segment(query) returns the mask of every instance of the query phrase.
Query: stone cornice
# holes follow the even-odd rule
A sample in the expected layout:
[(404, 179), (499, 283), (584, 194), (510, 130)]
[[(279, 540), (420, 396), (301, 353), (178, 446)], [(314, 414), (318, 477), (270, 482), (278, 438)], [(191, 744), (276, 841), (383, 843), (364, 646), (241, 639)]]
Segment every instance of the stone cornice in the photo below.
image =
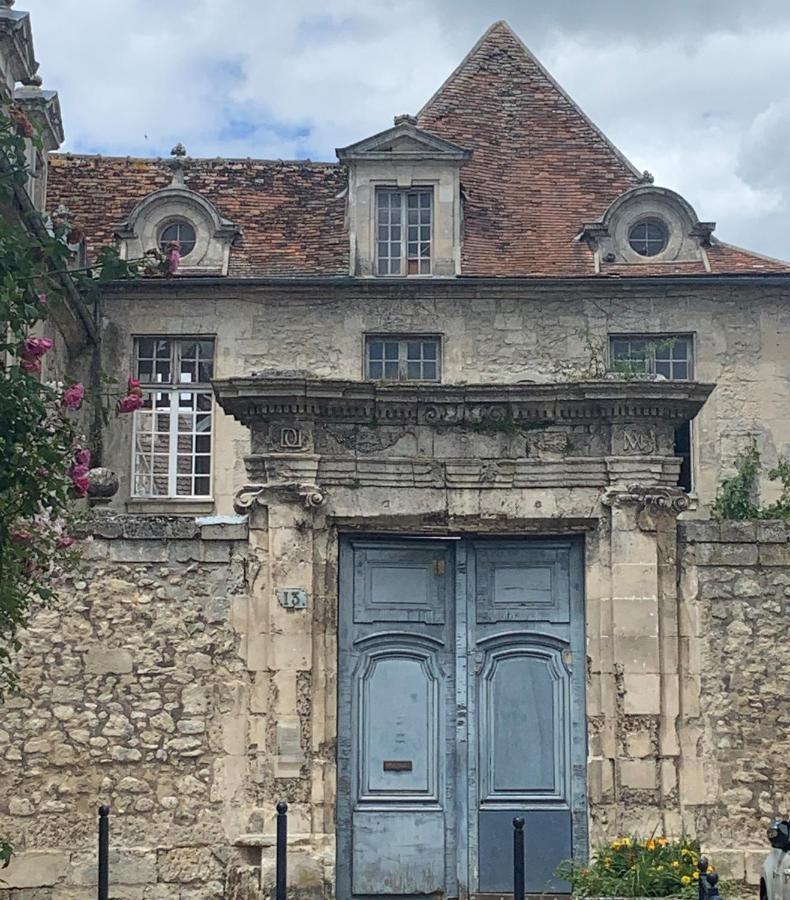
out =
[(715, 386), (690, 382), (612, 380), (542, 384), (433, 385), (393, 384), (376, 382), (314, 379), (297, 375), (266, 375), (214, 380), (214, 391), (222, 408), (240, 422), (253, 428), (270, 420), (305, 419), (317, 422), (368, 425), (422, 425), (438, 427), (462, 427), (473, 431), (498, 432), (539, 429), (552, 425), (670, 420), (676, 423), (694, 418)]

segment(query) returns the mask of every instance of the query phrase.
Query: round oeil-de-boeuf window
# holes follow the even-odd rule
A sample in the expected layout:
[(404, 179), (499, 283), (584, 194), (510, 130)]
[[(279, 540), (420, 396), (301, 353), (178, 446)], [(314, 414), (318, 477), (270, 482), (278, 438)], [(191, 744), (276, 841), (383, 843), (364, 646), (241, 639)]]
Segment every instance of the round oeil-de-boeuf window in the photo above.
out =
[(161, 230), (159, 243), (160, 249), (165, 253), (169, 244), (177, 240), (180, 245), (180, 253), (182, 257), (189, 255), (195, 247), (196, 241), (196, 233), (192, 224), (185, 220), (177, 220), (167, 225)]
[(668, 230), (662, 222), (655, 220), (643, 220), (632, 226), (629, 232), (629, 244), (632, 250), (642, 256), (649, 257), (658, 255), (666, 248), (668, 240)]

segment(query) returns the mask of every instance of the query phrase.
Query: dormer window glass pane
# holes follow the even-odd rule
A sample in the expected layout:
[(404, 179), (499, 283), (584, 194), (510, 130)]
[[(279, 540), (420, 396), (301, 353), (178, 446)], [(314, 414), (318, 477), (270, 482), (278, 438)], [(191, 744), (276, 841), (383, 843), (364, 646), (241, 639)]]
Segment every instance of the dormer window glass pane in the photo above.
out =
[(433, 191), (429, 188), (402, 190), (387, 188), (378, 188), (376, 195), (377, 271), (378, 275), (426, 275), (431, 273), (433, 210)]
[(160, 238), (160, 248), (162, 252), (167, 252), (169, 244), (173, 242), (178, 242), (180, 246), (180, 256), (185, 257), (191, 253), (196, 244), (196, 233), (192, 224), (184, 220), (178, 220), (169, 224), (161, 231)]

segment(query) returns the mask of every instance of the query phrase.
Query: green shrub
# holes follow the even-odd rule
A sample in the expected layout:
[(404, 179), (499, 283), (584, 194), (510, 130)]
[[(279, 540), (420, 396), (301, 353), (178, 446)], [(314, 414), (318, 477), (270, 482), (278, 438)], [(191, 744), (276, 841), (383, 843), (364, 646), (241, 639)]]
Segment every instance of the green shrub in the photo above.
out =
[(670, 840), (664, 837), (641, 839), (634, 837), (624, 837), (598, 847), (593, 854), (592, 861), (587, 865), (571, 862), (564, 863), (557, 873), (572, 884), (573, 895), (581, 897), (658, 897), (681, 896), (691, 898), (697, 896), (699, 873), (697, 866), (699, 858), (699, 843), (689, 838)]

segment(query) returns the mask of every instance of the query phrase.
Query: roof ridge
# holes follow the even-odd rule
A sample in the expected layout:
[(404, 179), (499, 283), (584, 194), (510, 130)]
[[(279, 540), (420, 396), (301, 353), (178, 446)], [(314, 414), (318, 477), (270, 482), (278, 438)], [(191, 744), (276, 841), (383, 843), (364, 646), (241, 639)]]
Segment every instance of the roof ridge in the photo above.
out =
[(431, 104), (444, 90), (448, 86), (452, 83), (468, 61), (494, 30), (502, 26), (515, 36), (515, 34), (506, 21), (502, 19), (496, 21), (489, 26), (483, 34), (436, 90), (417, 112), (416, 116), (417, 120)]
[[(215, 162), (219, 163), (240, 162), (326, 167), (335, 169), (340, 168), (338, 161), (324, 160), (296, 159), (262, 158), (250, 157), (198, 156), (188, 158), (192, 162)], [(71, 151), (55, 151), (48, 154), (49, 158), (64, 159), (72, 158), (81, 159), (93, 159), (111, 161), (125, 160), (150, 163), (166, 163), (170, 157), (156, 156), (137, 156), (129, 154), (118, 155), (95, 153), (79, 153)]]
[(418, 120), (439, 95), (456, 79), (466, 64), (495, 31), (503, 30), (518, 43), (525, 55), (537, 68), (546, 79), (570, 105), (573, 109), (589, 126), (632, 174), (637, 178), (641, 177), (642, 173), (590, 118), (563, 87), (555, 79), (509, 24), (506, 20), (500, 19), (493, 23), (483, 34), (462, 60), (429, 99), (421, 108), (417, 114)]

